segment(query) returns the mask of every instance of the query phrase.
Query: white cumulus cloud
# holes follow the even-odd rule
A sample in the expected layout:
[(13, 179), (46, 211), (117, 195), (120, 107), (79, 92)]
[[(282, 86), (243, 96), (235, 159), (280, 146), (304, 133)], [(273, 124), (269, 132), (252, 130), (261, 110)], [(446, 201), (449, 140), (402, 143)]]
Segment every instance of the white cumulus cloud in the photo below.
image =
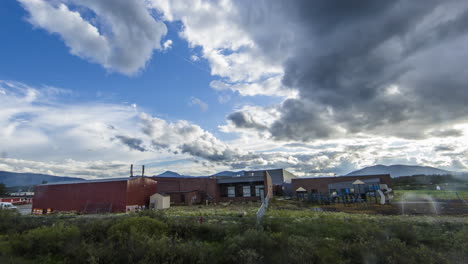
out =
[[(51, 33), (59, 35), (70, 49), (72, 54), (101, 65), (110, 71), (115, 71), (130, 75), (135, 73), (142, 69), (150, 59), (155, 49), (161, 49), (161, 39), (167, 32), (166, 25), (153, 17), (143, 1), (135, 0), (61, 0), (55, 1), (33, 0), (18, 0), (29, 13), (28, 21), (36, 27), (44, 29)], [(89, 14), (93, 19), (85, 19)], [(74, 11), (71, 7), (79, 7)]]

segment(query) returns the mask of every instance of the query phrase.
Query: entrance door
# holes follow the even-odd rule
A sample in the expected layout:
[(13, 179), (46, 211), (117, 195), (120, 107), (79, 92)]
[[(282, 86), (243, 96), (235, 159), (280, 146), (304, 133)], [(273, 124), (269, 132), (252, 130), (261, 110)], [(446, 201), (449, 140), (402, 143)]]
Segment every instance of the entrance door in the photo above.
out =
[(230, 186), (226, 189), (228, 189), (228, 197), (235, 197), (235, 186)]

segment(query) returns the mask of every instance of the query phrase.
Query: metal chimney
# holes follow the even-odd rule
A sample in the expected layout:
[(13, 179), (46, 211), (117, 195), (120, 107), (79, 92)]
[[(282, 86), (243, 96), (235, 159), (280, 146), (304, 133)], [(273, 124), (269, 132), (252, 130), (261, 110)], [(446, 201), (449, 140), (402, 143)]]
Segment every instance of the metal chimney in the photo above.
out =
[(131, 164), (130, 169), (130, 177), (133, 177), (133, 164)]
[(142, 165), (142, 176), (144, 176), (145, 169), (145, 165)]

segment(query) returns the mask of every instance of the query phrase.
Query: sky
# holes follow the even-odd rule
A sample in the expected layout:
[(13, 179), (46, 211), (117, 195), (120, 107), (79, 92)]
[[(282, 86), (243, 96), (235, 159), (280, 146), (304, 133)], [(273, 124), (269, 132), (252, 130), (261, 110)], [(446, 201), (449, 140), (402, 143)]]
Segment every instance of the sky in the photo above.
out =
[(0, 115), (0, 170), (83, 177), (88, 179), (127, 176), (131, 164), (146, 166), (146, 175), (154, 175), (169, 170), (188, 175), (208, 175), (225, 170), (285, 168), (299, 176), (344, 174), (366, 166), (399, 164), (432, 166), (453, 171), (468, 170), (468, 32), (468, 2), (460, 0), (399, 1), (277, 0), (210, 0), (5, 0), (0, 3)]

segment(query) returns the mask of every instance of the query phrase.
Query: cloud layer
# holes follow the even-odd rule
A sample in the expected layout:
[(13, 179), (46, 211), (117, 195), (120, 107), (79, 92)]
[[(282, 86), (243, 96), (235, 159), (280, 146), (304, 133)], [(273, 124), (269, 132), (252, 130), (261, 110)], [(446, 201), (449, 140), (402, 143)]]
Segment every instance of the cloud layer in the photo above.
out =
[[(465, 170), (468, 163), (466, 144), (468, 116), (467, 100), (468, 64), (468, 4), (462, 1), (363, 1), (355, 2), (328, 0), (217, 1), (149, 0), (145, 1), (109, 0), (18, 0), (29, 13), (28, 21), (35, 26), (60, 36), (73, 54), (99, 64), (109, 70), (131, 75), (141, 70), (150, 59), (154, 50), (171, 49), (172, 40), (162, 41), (168, 30), (162, 21), (182, 23), (179, 35), (193, 48), (192, 61), (203, 59), (209, 63), (214, 80), (209, 84), (213, 90), (229, 97), (231, 92), (246, 96), (265, 96), (281, 98), (282, 102), (265, 106), (239, 105), (227, 116), (227, 123), (219, 127), (222, 132), (234, 133), (239, 137), (226, 142), (201, 127), (186, 120), (169, 121), (148, 114), (128, 105), (85, 103), (66, 105), (55, 99), (63, 96), (67, 91), (49, 87), (37, 88), (14, 82), (0, 82), (0, 136), (6, 139), (0, 145), (1, 166), (12, 168), (29, 160), (48, 163), (50, 168), (56, 168), (64, 156), (76, 165), (72, 170), (91, 175), (94, 160), (99, 160), (103, 167), (137, 161), (172, 166), (181, 159), (184, 163), (174, 169), (186, 174), (192, 174), (196, 171), (211, 172), (224, 169), (246, 169), (284, 167), (300, 173), (345, 173), (362, 166), (398, 163), (428, 165), (449, 169)], [(209, 106), (194, 94), (189, 103), (205, 111)]]
[[(285, 101), (280, 107), (282, 115), (270, 128), (274, 138), (307, 141), (317, 138), (333, 137), (338, 127), (351, 134), (364, 133), (396, 136), (406, 138), (423, 138), (432, 129), (440, 127), (449, 128), (455, 123), (465, 121), (468, 116), (468, 112), (463, 102), (468, 99), (468, 94), (464, 92), (468, 78), (466, 74), (468, 52), (461, 48), (468, 42), (468, 4), (458, 1), (430, 1), (422, 3), (398, 1), (383, 4), (372, 1), (362, 1), (357, 5), (339, 1), (296, 1), (283, 10), (296, 24), (297, 39), (293, 53), (284, 63), (283, 85), (299, 89), (299, 98)], [(298, 129), (300, 134), (288, 133)], [(432, 67), (435, 63), (444, 67)]]
[[(36, 88), (19, 82), (0, 81), (0, 154), (0, 170), (79, 176), (87, 178), (128, 176), (128, 164), (146, 164), (150, 174), (170, 169), (191, 175), (206, 175), (227, 169), (248, 169), (287, 168), (299, 175), (331, 173), (343, 174), (360, 167), (381, 163), (385, 164), (402, 163), (429, 165), (449, 169), (465, 170), (468, 163), (466, 144), (459, 144), (467, 141), (467, 135), (445, 138), (433, 138), (416, 141), (385, 137), (365, 137), (349, 139), (335, 139), (321, 140), (310, 143), (295, 143), (279, 144), (258, 133), (275, 122), (277, 113), (273, 107), (269, 112), (254, 111), (257, 107), (243, 107), (238, 113), (230, 116), (231, 121), (253, 133), (233, 140), (224, 141), (197, 125), (185, 120), (168, 121), (137, 110), (131, 105), (89, 102), (73, 103), (74, 94), (67, 90), (47, 86)], [(468, 126), (456, 126), (455, 131), (468, 131)], [(229, 133), (236, 126), (225, 126), (220, 129)], [(250, 117), (243, 114), (249, 111), (257, 114)], [(436, 131), (444, 134), (454, 131)]]
[[(162, 11), (167, 21), (181, 21), (184, 25), (181, 34), (192, 46), (202, 47), (202, 55), (211, 64), (212, 74), (222, 78), (210, 84), (216, 90), (232, 90), (244, 95), (271, 95), (289, 97), (275, 108), (281, 115), (267, 128), (273, 140), (310, 142), (317, 139), (338, 138), (362, 134), (385, 135), (414, 139), (431, 137), (435, 129), (451, 131), (454, 124), (466, 122), (468, 111), (464, 104), (468, 96), (466, 92), (468, 53), (464, 47), (468, 41), (468, 5), (462, 1), (429, 1), (421, 2), (394, 1), (382, 4), (374, 1), (361, 1), (357, 4), (344, 1), (206, 1), (200, 0), (192, 2), (180, 1), (152, 0), (153, 6)], [(253, 114), (236, 112), (228, 116), (228, 120), (241, 129), (257, 129), (263, 131), (265, 127), (248, 118)]]

